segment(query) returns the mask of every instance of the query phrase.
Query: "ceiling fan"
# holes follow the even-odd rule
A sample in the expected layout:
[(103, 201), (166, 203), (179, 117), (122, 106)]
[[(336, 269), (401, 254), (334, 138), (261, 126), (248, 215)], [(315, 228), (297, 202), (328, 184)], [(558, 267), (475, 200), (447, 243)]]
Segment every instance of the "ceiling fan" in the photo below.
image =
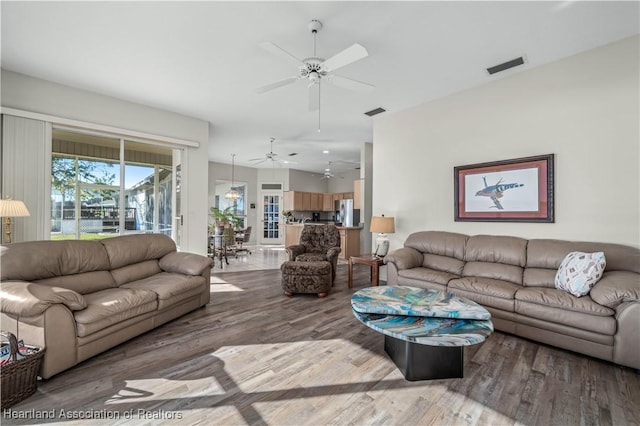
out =
[(334, 74), (333, 71), (355, 62), (368, 56), (367, 50), (361, 45), (356, 43), (326, 60), (316, 56), (316, 39), (318, 31), (322, 28), (322, 22), (313, 19), (307, 26), (313, 35), (313, 56), (301, 60), (272, 42), (264, 42), (260, 44), (263, 49), (296, 65), (298, 69), (298, 74), (261, 87), (255, 90), (260, 94), (304, 79), (308, 81), (309, 96), (308, 105), (309, 111), (318, 111), (318, 131), (320, 131), (320, 90), (321, 82), (326, 81), (338, 86), (352, 90), (367, 92), (373, 90), (376, 86)]
[[(330, 169), (332, 162), (330, 161), (329, 160), (327, 168), (324, 169), (324, 173), (321, 179), (329, 179), (334, 178), (337, 176), (331, 172), (331, 167)], [(343, 179), (345, 177), (343, 176), (338, 176)]]
[[(276, 164), (282, 168), (282, 164), (278, 158), (278, 154), (273, 151), (273, 143), (275, 140), (275, 138), (270, 138), (270, 151), (264, 155), (266, 156), (262, 158), (257, 158), (249, 159), (248, 161), (253, 163), (253, 165), (257, 165), (270, 160), (275, 167)], [(287, 160), (282, 161), (287, 164), (291, 163), (292, 164), (296, 164), (295, 162)]]

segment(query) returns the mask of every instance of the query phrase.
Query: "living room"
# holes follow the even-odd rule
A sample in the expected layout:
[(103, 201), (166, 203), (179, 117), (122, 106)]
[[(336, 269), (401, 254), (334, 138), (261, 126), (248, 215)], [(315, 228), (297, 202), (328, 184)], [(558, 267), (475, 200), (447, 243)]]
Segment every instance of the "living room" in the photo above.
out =
[[(171, 422), (178, 413), (183, 423), (242, 424), (373, 424), (490, 424), (638, 423), (638, 375), (634, 370), (497, 331), (482, 345), (465, 352), (466, 379), (413, 383), (405, 381), (384, 356), (377, 334), (363, 329), (348, 309), (346, 266), (338, 268), (336, 287), (322, 304), (313, 297), (284, 298), (279, 285), (279, 271), (212, 275), (210, 303), (205, 307), (118, 346), (41, 383), (39, 393), (16, 407), (43, 414), (59, 406), (66, 410), (69, 423), (84, 407), (100, 420), (101, 410), (118, 416), (123, 425), (130, 410), (143, 409), (136, 419)], [(391, 250), (402, 247), (410, 233), (427, 230), (612, 243), (640, 247), (640, 189), (639, 58), (640, 44), (637, 2), (593, 2), (586, 10), (581, 2), (548, 2), (555, 14), (574, 14), (576, 40), (593, 33), (592, 47), (582, 51), (563, 44), (551, 62), (539, 63), (533, 50), (504, 52), (504, 57), (485, 59), (486, 66), (527, 53), (525, 63), (493, 79), (481, 68), (483, 82), (443, 94), (428, 74), (414, 82), (420, 102), (392, 109), (366, 122), (370, 133), (360, 138), (359, 171), (349, 170), (345, 182), (358, 175), (365, 183), (364, 230), (373, 215), (395, 216), (395, 232), (389, 236)], [(25, 201), (32, 216), (14, 219), (12, 233), (14, 241), (50, 240), (51, 129), (78, 129), (156, 142), (183, 151), (181, 252), (207, 254), (207, 229), (216, 179), (236, 179), (247, 184), (247, 204), (257, 203), (261, 183), (280, 180), (284, 190), (317, 190), (309, 184), (291, 183), (290, 176), (300, 176), (299, 183), (322, 171), (294, 171), (296, 166), (252, 168), (246, 161), (270, 151), (268, 134), (246, 137), (256, 142), (258, 151), (247, 151), (232, 171), (230, 154), (245, 152), (241, 145), (226, 149), (214, 117), (182, 113), (201, 101), (202, 93), (190, 92), (174, 107), (161, 97), (133, 102), (128, 95), (142, 80), (129, 78), (120, 68), (106, 69), (72, 85), (60, 74), (45, 72), (47, 60), (14, 50), (11, 31), (30, 15), (28, 3), (2, 3), (3, 30), (2, 109), (2, 195)], [(454, 221), (454, 167), (554, 153), (553, 222)], [(160, 92), (174, 92), (178, 81), (189, 79), (192, 68), (172, 77), (149, 65), (148, 74)], [(366, 5), (331, 5), (332, 14), (305, 16), (299, 37), (311, 38), (304, 32), (307, 19), (320, 18), (327, 24), (317, 41), (329, 36), (331, 17)], [(534, 18), (521, 30), (533, 40), (545, 37), (545, 22)], [(112, 80), (111, 88), (100, 91), (92, 89), (91, 80)], [(258, 208), (247, 207), (248, 224), (258, 225)], [(294, 15), (313, 14), (313, 5), (297, 4)], [(356, 272), (356, 290), (368, 284), (366, 271)], [(348, 26), (341, 29), (341, 42), (364, 41), (352, 39)], [(363, 251), (373, 249), (371, 232), (361, 242)], [(319, 180), (329, 193), (343, 183)], [(518, 3), (486, 3), (494, 8), (516, 8)], [(115, 64), (119, 60), (117, 51), (103, 51)], [(56, 419), (30, 419), (21, 423), (50, 423)], [(40, 62), (40, 71), (31, 75), (25, 70)], [(315, 133), (316, 115), (305, 121)], [(330, 121), (325, 121), (320, 135), (329, 134)], [(293, 38), (291, 26), (277, 30)], [(263, 41), (276, 37), (275, 33), (260, 34)], [(86, 29), (80, 24), (75, 31), (79, 39)], [(75, 46), (79, 67), (83, 51)], [(244, 82), (252, 89), (264, 81)], [(101, 51), (99, 42), (85, 49)], [(246, 306), (246, 297), (260, 305)], [(432, 44), (447, 42), (443, 35)], [(392, 10), (393, 2), (380, 2)], [(331, 98), (322, 107), (330, 110)], [(429, 50), (415, 53), (429, 57)]]

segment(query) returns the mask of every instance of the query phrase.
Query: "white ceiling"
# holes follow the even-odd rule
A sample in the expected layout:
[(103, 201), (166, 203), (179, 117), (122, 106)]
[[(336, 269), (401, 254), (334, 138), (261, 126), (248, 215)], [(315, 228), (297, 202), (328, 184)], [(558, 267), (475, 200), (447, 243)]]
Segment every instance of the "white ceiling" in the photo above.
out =
[[(353, 2), (1, 2), (2, 68), (210, 121), (209, 160), (230, 164), (232, 153), (236, 153), (236, 165), (252, 165), (248, 160), (269, 153), (269, 137), (277, 138), (272, 148), (281, 158), (292, 152), (299, 153), (292, 168), (321, 173), (330, 161), (344, 160), (342, 164), (332, 164), (332, 172), (356, 167), (362, 142), (372, 142), (372, 119), (362, 113), (381, 106), (392, 113), (639, 33), (639, 2), (542, 1), (536, 2), (397, 2), (393, 1)], [(317, 132), (317, 114), (307, 111), (307, 87), (303, 81), (259, 95), (254, 89), (297, 73), (292, 65), (258, 47), (260, 42), (271, 41), (301, 59), (312, 55), (312, 37), (307, 27), (310, 19), (319, 19), (324, 25), (317, 38), (318, 56), (329, 58), (357, 41), (368, 50), (369, 56), (335, 73), (377, 86), (372, 93), (358, 93), (328, 84), (322, 85), (321, 132)], [(491, 77), (484, 69), (524, 54), (527, 62), (522, 66)], [(323, 155), (321, 149), (329, 149), (331, 154)], [(268, 161), (259, 167), (272, 167)]]

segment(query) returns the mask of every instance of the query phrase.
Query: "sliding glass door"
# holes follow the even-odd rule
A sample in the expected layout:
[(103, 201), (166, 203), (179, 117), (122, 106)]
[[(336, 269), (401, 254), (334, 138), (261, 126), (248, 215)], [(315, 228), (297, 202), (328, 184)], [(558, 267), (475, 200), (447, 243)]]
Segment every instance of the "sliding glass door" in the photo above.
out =
[(182, 222), (175, 205), (179, 206), (179, 185), (175, 184), (180, 174), (180, 149), (105, 136), (58, 129), (54, 129), (52, 145), (52, 186), (51, 239), (96, 239), (131, 233), (161, 233), (171, 236), (179, 244), (179, 229)]

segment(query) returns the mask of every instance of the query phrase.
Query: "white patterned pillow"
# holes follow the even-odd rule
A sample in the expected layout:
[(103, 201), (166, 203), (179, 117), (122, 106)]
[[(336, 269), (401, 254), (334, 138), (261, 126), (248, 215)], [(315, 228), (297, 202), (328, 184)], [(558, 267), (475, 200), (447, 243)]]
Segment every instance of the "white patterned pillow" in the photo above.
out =
[(603, 252), (588, 253), (580, 252), (569, 252), (561, 263), (555, 277), (555, 287), (560, 290), (566, 291), (577, 297), (585, 296), (602, 276), (606, 265), (606, 260)]

